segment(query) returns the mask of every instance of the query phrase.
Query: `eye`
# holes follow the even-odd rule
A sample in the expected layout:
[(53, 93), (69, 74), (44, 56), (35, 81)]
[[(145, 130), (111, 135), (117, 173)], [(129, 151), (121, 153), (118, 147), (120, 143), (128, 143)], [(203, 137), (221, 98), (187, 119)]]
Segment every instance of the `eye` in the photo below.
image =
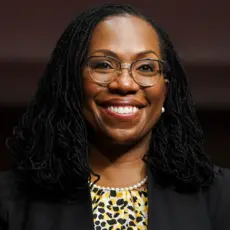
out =
[(138, 71), (147, 72), (155, 72), (156, 70), (156, 69), (155, 65), (151, 64), (147, 63), (149, 64), (143, 64), (137, 68)]
[(101, 61), (96, 63), (95, 62), (94, 69), (113, 69), (113, 67), (111, 63), (107, 61)]

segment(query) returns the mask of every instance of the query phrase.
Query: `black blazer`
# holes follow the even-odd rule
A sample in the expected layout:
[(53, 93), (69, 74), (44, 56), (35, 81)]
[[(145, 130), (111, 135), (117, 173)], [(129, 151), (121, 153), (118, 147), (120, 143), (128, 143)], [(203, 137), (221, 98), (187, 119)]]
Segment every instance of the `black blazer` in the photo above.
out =
[[(226, 169), (217, 169), (221, 171), (221, 174), (216, 176), (215, 182), (207, 193), (201, 192), (194, 194), (180, 194), (170, 189), (160, 189), (154, 186), (153, 176), (149, 174), (148, 187), (148, 201), (149, 205), (148, 220), (148, 230), (230, 230), (230, 171)], [(84, 191), (76, 203), (58, 203), (36, 202), (27, 202), (25, 198), (15, 199), (13, 198), (16, 192), (14, 183), (11, 172), (5, 172), (0, 174), (0, 230), (90, 230), (94, 230), (93, 219), (90, 194), (89, 190)]]

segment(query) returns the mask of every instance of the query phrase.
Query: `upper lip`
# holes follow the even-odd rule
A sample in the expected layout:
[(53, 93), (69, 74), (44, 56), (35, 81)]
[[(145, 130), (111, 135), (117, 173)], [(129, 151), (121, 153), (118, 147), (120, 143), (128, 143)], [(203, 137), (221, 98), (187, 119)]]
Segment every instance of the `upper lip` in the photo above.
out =
[(142, 108), (146, 106), (146, 103), (141, 102), (140, 100), (129, 98), (124, 99), (116, 98), (111, 98), (113, 99), (104, 100), (98, 103), (102, 106), (132, 106), (140, 108)]

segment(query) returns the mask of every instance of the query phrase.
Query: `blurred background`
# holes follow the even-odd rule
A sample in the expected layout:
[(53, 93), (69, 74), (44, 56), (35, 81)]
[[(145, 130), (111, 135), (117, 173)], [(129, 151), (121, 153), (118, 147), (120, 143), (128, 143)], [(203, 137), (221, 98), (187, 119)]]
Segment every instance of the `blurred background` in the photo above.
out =
[(12, 128), (17, 122), (36, 90), (37, 82), (43, 71), (57, 40), (67, 25), (75, 15), (92, 6), (105, 3), (128, 3), (136, 6), (149, 15), (170, 34), (172, 40), (181, 58), (188, 76), (190, 85), (196, 104), (198, 116), (204, 130), (205, 138), (204, 143), (206, 151), (217, 165), (230, 167), (230, 93), (230, 16), (229, 11), (230, 1), (226, 0), (201, 1), (197, 0), (190, 1), (178, 0), (171, 1), (167, 0), (143, 1), (136, 0), (124, 1), (100, 1), (86, 0), (82, 1), (42, 0), (37, 1), (23, 0), (17, 1), (9, 0), (1, 3), (0, 12), (0, 133), (0, 170), (6, 170), (11, 164), (10, 155), (5, 146), (5, 140), (12, 132)]

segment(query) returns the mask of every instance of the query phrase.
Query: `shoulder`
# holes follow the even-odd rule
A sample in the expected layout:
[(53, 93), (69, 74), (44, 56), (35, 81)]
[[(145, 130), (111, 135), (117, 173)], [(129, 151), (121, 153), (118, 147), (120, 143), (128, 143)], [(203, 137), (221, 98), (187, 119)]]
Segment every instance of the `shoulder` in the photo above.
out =
[(208, 205), (210, 213), (211, 218), (215, 227), (214, 229), (224, 230), (228, 228), (229, 228), (230, 224), (230, 170), (225, 168), (217, 167), (217, 165), (214, 169), (215, 171), (215, 175), (214, 182), (209, 191), (208, 200)]
[(212, 187), (211, 185), (211, 190), (217, 190), (215, 189), (220, 190), (221, 190), (226, 186), (228, 185), (230, 178), (230, 169), (224, 168), (218, 166), (214, 166), (214, 179)]
[[(215, 197), (216, 199), (220, 201), (223, 199), (229, 199), (230, 202), (230, 198), (228, 195), (227, 197), (225, 196), (230, 190), (230, 169), (218, 167), (219, 166), (215, 166), (214, 169), (215, 174), (214, 176), (214, 180), (212, 185), (210, 189), (210, 195)], [(220, 195), (218, 196), (215, 195)]]
[(15, 177), (13, 171), (2, 171), (4, 172), (0, 172), (0, 192), (1, 190), (0, 197), (0, 202), (4, 200), (13, 196), (16, 194), (16, 183)]
[(14, 198), (15, 197), (17, 192), (16, 185), (14, 177), (14, 173), (11, 171), (3, 171), (5, 172), (0, 172), (0, 222), (6, 220), (7, 215), (8, 211), (12, 205)]

